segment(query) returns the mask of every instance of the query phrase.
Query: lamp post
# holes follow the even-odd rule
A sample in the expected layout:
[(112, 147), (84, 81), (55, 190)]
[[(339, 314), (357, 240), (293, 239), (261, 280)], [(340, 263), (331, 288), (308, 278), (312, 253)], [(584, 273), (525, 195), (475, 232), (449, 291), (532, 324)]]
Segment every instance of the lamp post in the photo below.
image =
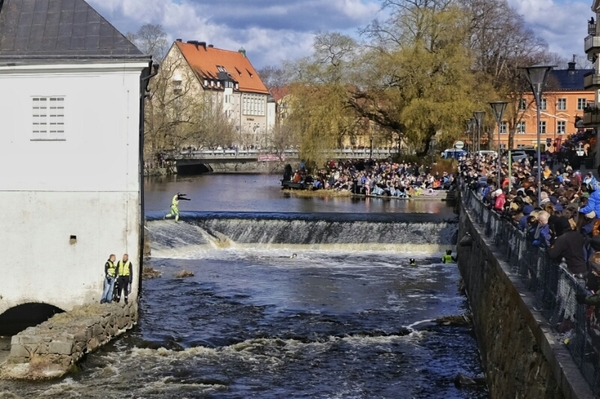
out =
[(473, 115), (477, 124), (477, 151), (481, 151), (480, 145), (481, 133), (481, 129), (485, 115), (485, 111), (475, 111)]
[(555, 66), (547, 65), (540, 65), (538, 66), (524, 67), (527, 80), (531, 87), (535, 100), (537, 111), (537, 188), (538, 207), (541, 201), (541, 142), (540, 144), (541, 136), (541, 131), (540, 127), (541, 121), (541, 111), (540, 113), (541, 96), (548, 76), (550, 72)]
[(472, 147), (472, 143), (473, 142), (469, 143), (469, 141), (471, 130), (471, 124), (470, 119), (466, 119), (465, 122), (465, 130), (466, 140), (464, 140), (468, 143), (468, 151), (471, 152), (473, 151)]
[[(501, 147), (500, 143), (501, 139), (500, 132), (502, 119), (508, 103), (504, 101), (496, 101), (494, 102), (490, 102), (490, 105), (494, 113), (497, 122), (498, 130), (497, 166), (498, 182), (498, 188), (501, 188)], [(509, 178), (510, 181), (510, 175)]]
[(471, 117), (469, 120), (470, 126), (469, 124), (470, 133), (471, 131), (473, 149), (472, 150), (474, 154), (477, 150), (476, 145), (476, 121), (474, 117)]

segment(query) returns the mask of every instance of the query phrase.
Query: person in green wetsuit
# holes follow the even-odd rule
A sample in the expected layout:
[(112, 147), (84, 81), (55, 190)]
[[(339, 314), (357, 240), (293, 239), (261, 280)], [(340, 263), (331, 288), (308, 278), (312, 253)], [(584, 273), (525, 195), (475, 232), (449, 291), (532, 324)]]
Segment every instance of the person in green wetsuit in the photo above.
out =
[(452, 263), (456, 262), (456, 258), (452, 256), (452, 250), (447, 250), (445, 255), (442, 256), (442, 263)]
[(172, 217), (175, 217), (175, 221), (179, 221), (179, 211), (178, 207), (179, 201), (190, 201), (190, 199), (186, 198), (186, 194), (177, 193), (177, 194), (173, 196), (170, 211), (170, 213), (164, 216), (165, 219)]

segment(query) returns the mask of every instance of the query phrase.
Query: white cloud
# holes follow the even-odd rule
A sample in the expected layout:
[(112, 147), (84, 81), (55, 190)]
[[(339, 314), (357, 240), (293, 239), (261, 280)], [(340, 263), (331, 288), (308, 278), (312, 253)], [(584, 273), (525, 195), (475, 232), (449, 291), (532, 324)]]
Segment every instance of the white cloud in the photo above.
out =
[(536, 35), (544, 39), (548, 43), (550, 51), (557, 53), (566, 58), (570, 59), (574, 54), (578, 56), (584, 55), (583, 46), (584, 39), (587, 34), (587, 20), (593, 15), (591, 11), (591, 0), (586, 1), (580, 0), (508, 0), (511, 5), (523, 16), (526, 23)]

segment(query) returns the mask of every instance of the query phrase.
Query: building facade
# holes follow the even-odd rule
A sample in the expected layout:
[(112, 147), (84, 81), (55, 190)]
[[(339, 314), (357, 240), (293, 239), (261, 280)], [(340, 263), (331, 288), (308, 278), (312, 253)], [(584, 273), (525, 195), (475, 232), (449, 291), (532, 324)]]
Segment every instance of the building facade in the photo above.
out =
[[(567, 69), (552, 70), (547, 82), (546, 89), (542, 95), (540, 111), (541, 116), (540, 127), (541, 137), (540, 142), (542, 151), (548, 150), (553, 151), (559, 147), (564, 137), (577, 131), (575, 124), (579, 118), (583, 118), (585, 109), (588, 102), (594, 100), (594, 93), (587, 90), (584, 86), (584, 78), (591, 71), (586, 69), (577, 69), (572, 61)], [(537, 107), (532, 92), (525, 93), (516, 105), (517, 115), (514, 119), (515, 125), (515, 131), (513, 143), (513, 148), (537, 147)], [(509, 135), (509, 120), (504, 120), (500, 127), (500, 142), (501, 148), (508, 149)], [(498, 136), (498, 131), (496, 126), (492, 142), (497, 144)]]
[[(590, 71), (585, 77), (585, 88), (592, 92), (592, 98), (585, 110), (583, 121), (584, 126), (596, 129), (596, 133), (600, 124), (600, 63), (599, 59), (600, 49), (600, 29), (598, 26), (597, 21), (600, 16), (600, 0), (593, 0), (591, 9), (595, 16), (588, 21), (588, 35), (584, 40), (584, 50), (588, 57), (588, 60), (594, 63), (594, 70)], [(596, 152), (595, 166), (600, 165), (600, 141), (597, 140), (595, 154)]]
[(109, 255), (128, 253), (135, 267), (132, 295), (137, 296), (141, 258), (142, 204), (140, 138), (140, 98), (150, 72), (151, 58), (144, 55), (108, 22), (83, 0), (64, 1), (0, 0), (0, 93), (0, 147), (4, 150), (0, 162), (0, 205), (5, 211), (0, 236), (6, 268), (0, 283), (0, 314), (10, 308), (30, 303), (44, 303), (67, 311), (76, 305), (99, 302), (104, 282), (104, 264)]
[[(276, 116), (275, 102), (246, 55), (245, 50), (234, 51), (219, 49), (205, 42), (191, 41), (184, 42), (179, 39), (174, 43), (165, 57), (164, 64), (178, 63), (180, 70), (177, 75), (182, 85), (193, 84), (194, 88), (189, 93), (194, 96), (209, 95), (222, 111), (234, 125), (237, 133), (236, 144), (240, 146), (268, 147), (270, 134), (275, 124)], [(190, 79), (194, 79), (194, 84), (186, 81)], [(178, 62), (183, 59), (183, 63)]]

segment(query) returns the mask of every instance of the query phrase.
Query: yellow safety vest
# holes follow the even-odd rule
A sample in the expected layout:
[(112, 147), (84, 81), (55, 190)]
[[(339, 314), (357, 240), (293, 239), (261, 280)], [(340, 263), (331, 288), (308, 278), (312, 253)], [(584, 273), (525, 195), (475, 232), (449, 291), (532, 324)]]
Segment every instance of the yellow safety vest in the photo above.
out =
[(177, 206), (179, 202), (178, 197), (178, 195), (175, 195), (172, 200), (172, 206)]
[(124, 263), (123, 262), (121, 259), (119, 262), (118, 260), (118, 275), (121, 276), (129, 276), (130, 274), (130, 261), (128, 261)]
[(115, 277), (116, 273), (116, 268), (113, 262), (109, 260), (106, 262), (109, 263), (109, 266), (107, 270), (108, 275), (112, 277)]
[(444, 255), (442, 258), (442, 262), (445, 263), (452, 263), (453, 261), (452, 256), (450, 255)]

